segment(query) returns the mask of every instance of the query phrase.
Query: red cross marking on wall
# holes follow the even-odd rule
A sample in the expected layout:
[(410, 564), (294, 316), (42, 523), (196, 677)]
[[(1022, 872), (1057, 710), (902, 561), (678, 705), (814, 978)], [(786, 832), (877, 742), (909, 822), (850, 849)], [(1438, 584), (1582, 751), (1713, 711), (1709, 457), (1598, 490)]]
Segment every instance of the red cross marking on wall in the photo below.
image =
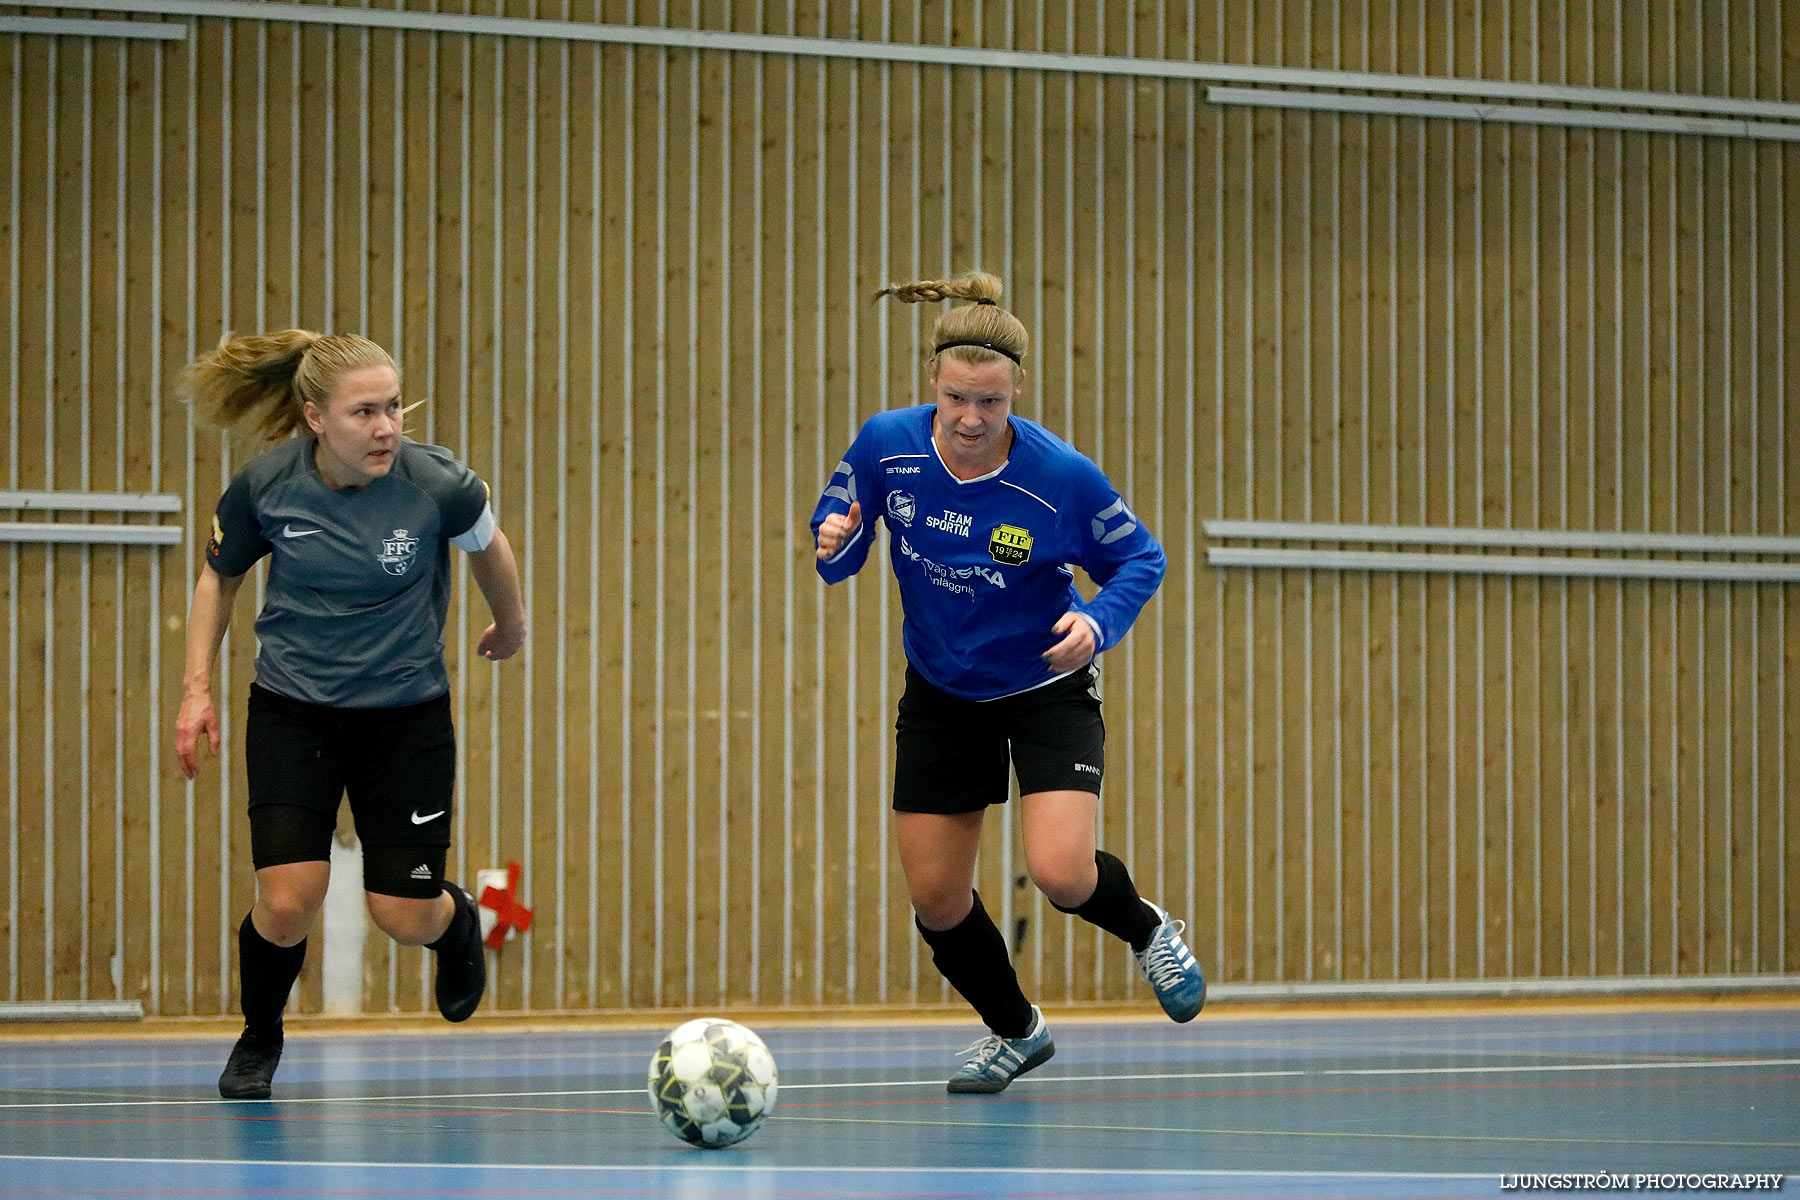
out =
[(507, 865), (508, 882), (506, 888), (485, 887), (479, 898), (479, 904), (496, 913), (496, 921), (486, 940), (486, 946), (498, 951), (506, 938), (509, 930), (528, 931), (532, 921), (532, 911), (518, 902), (516, 895), (522, 876), (522, 867), (517, 861), (510, 861)]

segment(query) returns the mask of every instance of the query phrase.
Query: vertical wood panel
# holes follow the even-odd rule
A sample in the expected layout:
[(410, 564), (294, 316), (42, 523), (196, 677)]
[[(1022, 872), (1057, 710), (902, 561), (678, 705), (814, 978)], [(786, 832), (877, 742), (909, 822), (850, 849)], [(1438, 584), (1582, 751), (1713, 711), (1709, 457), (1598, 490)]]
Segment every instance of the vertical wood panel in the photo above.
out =
[[(22, 184), (24, 115), (24, 53), (26, 38), (16, 37), (0, 61), (5, 64), (10, 133), (7, 178), (8, 207), (4, 217), (7, 246), (6, 290), (8, 321), (8, 402), (4, 410), (9, 478), (19, 478), (21, 383), (20, 335), (22, 327), (21, 226), (24, 216)], [(18, 725), (20, 640), (20, 547), (11, 544), (6, 550), (7, 672), (8, 735), (7, 740), (7, 831), (6, 992), (8, 1000), (20, 999), (20, 821), (19, 732)]]

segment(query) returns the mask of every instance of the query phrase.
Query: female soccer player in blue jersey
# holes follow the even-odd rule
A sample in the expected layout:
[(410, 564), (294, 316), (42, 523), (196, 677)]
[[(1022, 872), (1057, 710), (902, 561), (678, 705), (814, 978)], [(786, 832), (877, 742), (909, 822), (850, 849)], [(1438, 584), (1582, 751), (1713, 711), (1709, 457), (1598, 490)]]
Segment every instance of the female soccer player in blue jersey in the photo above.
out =
[(246, 425), (278, 444), (237, 472), (219, 502), (191, 609), (175, 753), (188, 779), (199, 771), (201, 737), (216, 753), (220, 735), (210, 687), (211, 670), (245, 574), (262, 556), (272, 555), (264, 603), (256, 623), (259, 650), (246, 727), (249, 819), (257, 898), (238, 930), (240, 991), (245, 1026), (218, 1084), (225, 1098), (267, 1099), (283, 1045), (282, 1010), (304, 959), (305, 939), (325, 897), (336, 812), (346, 792), (364, 849), (364, 888), (373, 921), (400, 944), (429, 946), (436, 954), (435, 1002), (446, 1019), (459, 1022), (475, 1012), (485, 988), (485, 958), (477, 910), (468, 892), (443, 880), (453, 811), (455, 747), (442, 642), (449, 592), (450, 546), (469, 552), (471, 571), (495, 618), (477, 644), (480, 655), (496, 661), (516, 654), (527, 632), (515, 558), (492, 516), (486, 485), (447, 451), (404, 438), (398, 371), (385, 349), (362, 337), (291, 331), (229, 339), (187, 368), (183, 383), (203, 417), (223, 427)]
[[(1010, 411), (1023, 386), (1028, 333), (1018, 319), (999, 305), (1000, 280), (979, 273), (883, 289), (900, 302), (968, 299), (935, 322), (927, 373), (936, 403), (876, 414), (867, 421), (833, 473), (812, 517), (818, 571), (828, 584), (846, 579), (864, 566), (872, 541), (870, 518), (885, 520), (902, 602), (906, 684), (898, 709), (894, 796), (896, 841), (918, 927), (940, 971), (991, 1029), (947, 1084), (949, 1092), (995, 1093), (1054, 1054), (1042, 1013), (1023, 995), (1002, 938), (972, 886), (984, 810), (1006, 800), (1008, 761), (1018, 778), (1027, 871), (1052, 904), (1126, 940), (1166, 1012), (1176, 1021), (1192, 1020), (1204, 1003), (1204, 977), (1181, 936), (1185, 925), (1138, 896), (1124, 863), (1096, 846), (1094, 827), (1104, 763), (1104, 740), (1095, 657), (1121, 640), (1165, 574), (1165, 554), (1095, 464), (1045, 428)], [(1066, 564), (1080, 564), (1101, 589), (1084, 602)]]

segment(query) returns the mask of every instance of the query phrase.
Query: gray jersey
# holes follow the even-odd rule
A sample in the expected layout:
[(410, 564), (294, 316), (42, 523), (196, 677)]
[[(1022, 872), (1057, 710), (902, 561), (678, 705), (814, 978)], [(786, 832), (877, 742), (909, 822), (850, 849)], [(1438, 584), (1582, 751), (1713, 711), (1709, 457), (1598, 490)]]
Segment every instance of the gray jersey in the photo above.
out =
[(314, 461), (315, 439), (303, 436), (267, 451), (237, 473), (218, 503), (207, 562), (222, 576), (240, 576), (266, 554), (271, 556), (265, 602), (255, 626), (260, 645), (255, 676), (259, 685), (288, 698), (341, 708), (392, 707), (434, 699), (449, 690), (442, 639), (449, 597), (449, 540), (475, 528), (488, 512), (488, 488), (445, 449), (402, 439), (389, 473), (358, 489), (332, 489), (322, 480)]

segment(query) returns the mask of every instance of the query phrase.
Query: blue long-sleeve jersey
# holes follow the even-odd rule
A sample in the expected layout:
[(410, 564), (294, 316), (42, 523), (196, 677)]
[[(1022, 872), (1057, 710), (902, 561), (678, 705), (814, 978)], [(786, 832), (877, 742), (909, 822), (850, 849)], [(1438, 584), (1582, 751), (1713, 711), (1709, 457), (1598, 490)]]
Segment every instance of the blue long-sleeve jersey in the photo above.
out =
[[(901, 594), (904, 650), (909, 663), (935, 687), (968, 700), (988, 700), (1028, 690), (1055, 678), (1042, 657), (1060, 638), (1051, 627), (1070, 610), (1085, 616), (1096, 630), (1098, 651), (1118, 644), (1163, 579), (1165, 555), (1098, 466), (1035, 421), (1010, 415), (1013, 444), (1004, 466), (975, 480), (958, 480), (943, 463), (932, 440), (933, 404), (872, 415), (835, 469), (811, 518), (814, 537), (825, 518), (860, 501), (862, 523), (836, 555), (815, 565), (827, 584), (847, 579), (865, 565), (878, 516), (890, 531), (890, 556)], [(1079, 564), (1101, 589), (1084, 603), (1067, 564)]]

